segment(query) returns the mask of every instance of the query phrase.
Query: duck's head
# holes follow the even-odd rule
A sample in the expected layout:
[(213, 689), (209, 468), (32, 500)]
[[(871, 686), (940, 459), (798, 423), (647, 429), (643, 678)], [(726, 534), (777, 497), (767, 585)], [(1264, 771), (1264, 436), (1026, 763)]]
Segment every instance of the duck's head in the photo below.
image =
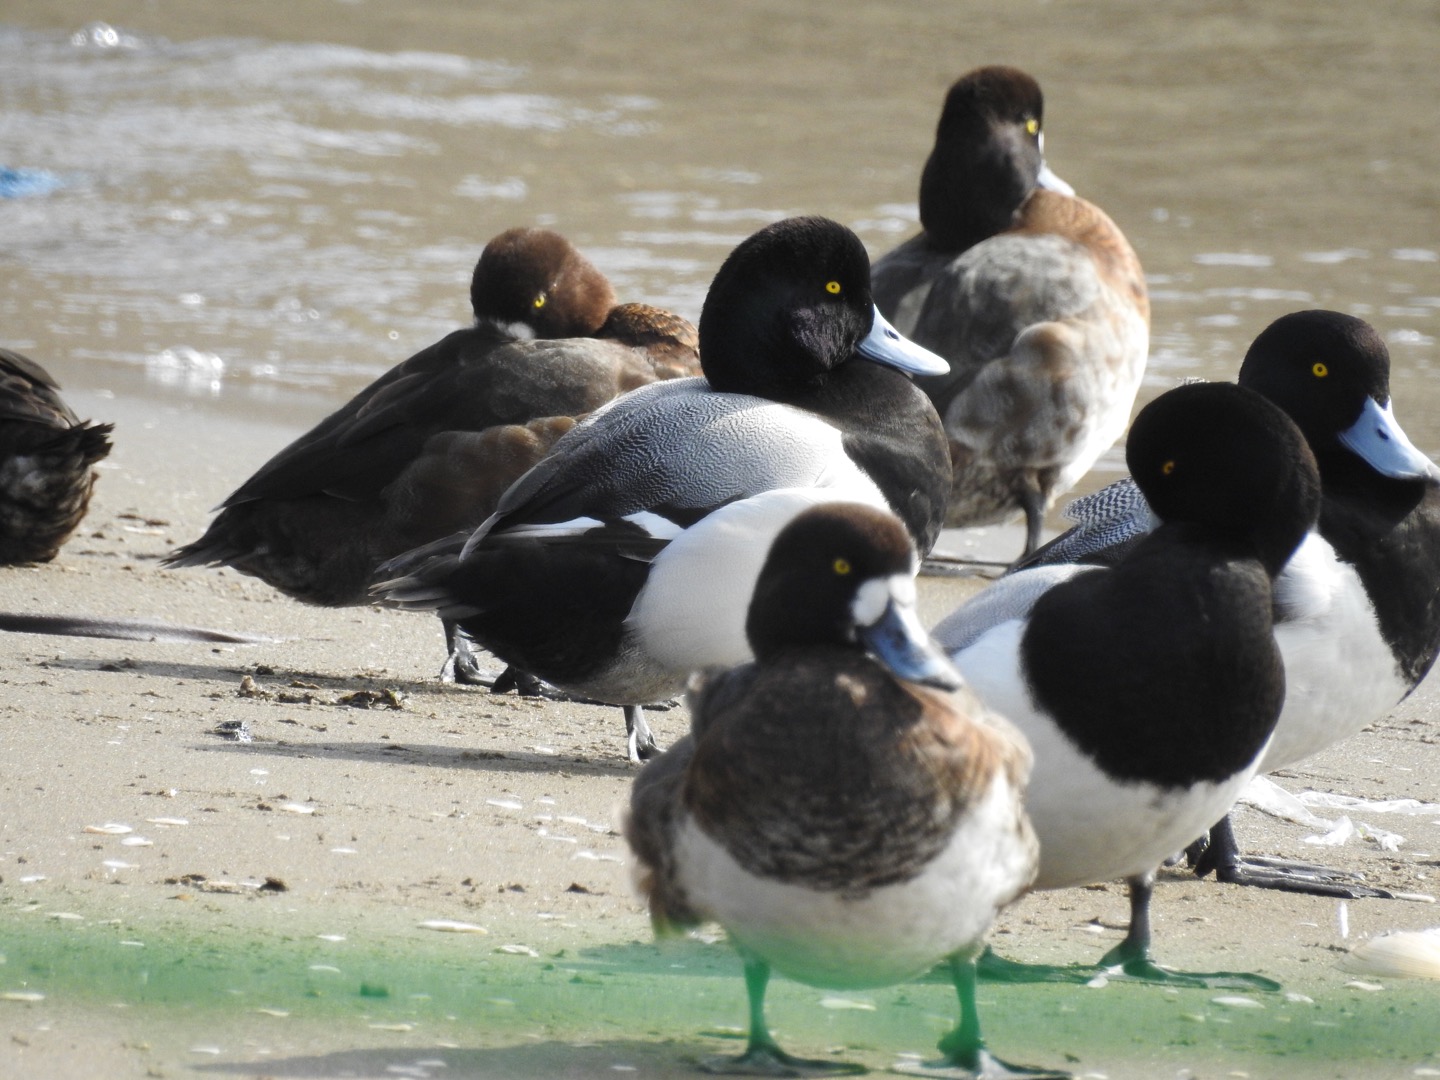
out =
[(608, 279), (562, 235), (549, 229), (521, 227), (508, 230), (493, 238), (485, 247), (474, 270), (471, 287), (471, 303), (477, 321), (492, 323), (518, 337), (551, 339), (591, 336), (603, 325), (616, 299)]
[(948, 92), (937, 129), (935, 144), (922, 173), (919, 203), (922, 226), (938, 248), (960, 251), (1009, 227), (1018, 208), (1038, 185), (1072, 196), (1074, 190), (1049, 169), (1044, 159), (1043, 96), (1038, 81), (1017, 68), (990, 65), (969, 72), (954, 83)]
[(701, 365), (714, 390), (783, 399), (817, 382), (858, 356), (914, 374), (944, 374), (949, 368), (943, 359), (900, 336), (879, 313), (872, 300), (869, 257), (858, 237), (849, 229), (822, 216), (785, 219), (764, 228), (745, 240), (727, 257), (714, 278), (702, 309), (699, 329)]
[(801, 513), (776, 536), (758, 579), (747, 614), (746, 633), (756, 658), (762, 664), (782, 657), (791, 650), (829, 645), (868, 652), (895, 675), (912, 682), (948, 689), (960, 686), (960, 676), (922, 627), (915, 609), (918, 556), (903, 523), (892, 514), (862, 503), (825, 503)]
[(1389, 387), (1390, 357), (1380, 334), (1364, 320), (1334, 311), (1312, 310), (1292, 313), (1277, 319), (1254, 340), (1241, 366), (1238, 382), (1276, 403), (1297, 423), (1318, 458), (1323, 475), (1354, 456), (1382, 475), (1398, 479), (1440, 479), (1440, 469), (1412, 444), (1394, 417)]
[(1318, 517), (1321, 485), (1315, 460), (1300, 430), (1281, 410), (1258, 394), (1230, 383), (1195, 383), (1174, 388), (1148, 404), (1136, 417), (1126, 444), (1126, 461), (1133, 477), (1163, 525), (1184, 525), (1193, 533), (1216, 538), (1230, 547), (1253, 553), (1272, 575), (1278, 573)]

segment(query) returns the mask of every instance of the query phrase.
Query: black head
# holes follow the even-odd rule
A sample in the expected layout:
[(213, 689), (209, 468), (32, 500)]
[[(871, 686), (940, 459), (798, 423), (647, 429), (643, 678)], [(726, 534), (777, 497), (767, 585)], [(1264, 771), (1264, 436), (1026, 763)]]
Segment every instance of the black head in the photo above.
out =
[(934, 147), (922, 174), (919, 200), (921, 223), (938, 248), (961, 251), (1009, 226), (1018, 207), (1035, 188), (1043, 165), (1042, 141), (1043, 97), (1039, 84), (1029, 75), (1013, 67), (993, 66), (977, 69), (960, 78), (949, 90), (938, 125)]
[(1367, 397), (1384, 406), (1389, 400), (1389, 357), (1387, 347), (1377, 331), (1364, 320), (1333, 311), (1316, 310), (1291, 313), (1272, 322), (1252, 343), (1239, 370), (1238, 383), (1261, 394), (1279, 406), (1295, 421), (1314, 448), (1334, 442), (1338, 433), (1358, 419)]
[(736, 247), (717, 272), (703, 306), (699, 327), (701, 364), (712, 387), (720, 391), (755, 394), (781, 400), (821, 379), (830, 371), (849, 360), (873, 324), (869, 258), (861, 242), (850, 229), (820, 216), (785, 219), (763, 228)]
[(747, 637), (759, 663), (775, 660), (792, 650), (828, 646), (867, 651), (898, 676), (913, 681), (952, 688), (959, 685), (958, 676), (921, 627), (914, 613), (917, 554), (903, 523), (892, 514), (863, 504), (836, 502), (814, 507), (797, 516), (774, 540), (754, 590), (746, 622)]
[(1127, 465), (1150, 505), (1165, 525), (1184, 525), (1200, 535), (1212, 537), (1233, 548), (1253, 553), (1272, 574), (1277, 573), (1318, 517), (1320, 488), (1316, 463), (1301, 433), (1282, 411), (1257, 394), (1230, 383), (1198, 383), (1175, 388), (1149, 403), (1135, 418), (1126, 446)]
[(1316, 310), (1292, 313), (1275, 321), (1260, 334), (1247, 352), (1237, 381), (1279, 405), (1300, 427), (1315, 454), (1326, 484), (1350, 478), (1363, 482), (1366, 473), (1404, 480), (1435, 480), (1438, 474), (1434, 464), (1411, 443), (1391, 411), (1388, 349), (1379, 334), (1364, 320), (1332, 311)]
[(473, 272), (470, 298), (476, 318), (510, 328), (526, 327), (538, 338), (552, 339), (593, 335), (604, 322), (616, 299), (608, 280), (558, 232), (537, 228), (514, 228), (498, 235), (487, 244)]

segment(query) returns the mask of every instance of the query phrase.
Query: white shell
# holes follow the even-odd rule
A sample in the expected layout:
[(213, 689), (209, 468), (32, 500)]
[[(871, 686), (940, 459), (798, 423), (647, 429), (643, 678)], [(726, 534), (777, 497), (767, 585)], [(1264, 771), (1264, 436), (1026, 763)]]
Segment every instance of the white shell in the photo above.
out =
[(1340, 963), (1349, 972), (1367, 975), (1440, 979), (1440, 927), (1419, 931), (1401, 931), (1386, 934), (1357, 943)]

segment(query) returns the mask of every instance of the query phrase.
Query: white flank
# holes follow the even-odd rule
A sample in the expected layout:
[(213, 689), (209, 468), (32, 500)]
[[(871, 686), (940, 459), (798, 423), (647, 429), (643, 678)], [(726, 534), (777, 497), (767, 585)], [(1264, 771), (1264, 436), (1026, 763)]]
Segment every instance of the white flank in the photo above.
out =
[(734, 666), (752, 658), (744, 627), (750, 599), (774, 537), (798, 514), (816, 505), (843, 499), (885, 508), (885, 503), (871, 483), (869, 493), (858, 483), (843, 492), (832, 488), (788, 488), (769, 491), (718, 509), (688, 529), (656, 558), (645, 586), (626, 620), (640, 647), (659, 664), (681, 674), (712, 665)]
[(1032, 872), (1033, 846), (1019, 828), (1019, 796), (1001, 773), (960, 823), (946, 848), (910, 880), (853, 897), (755, 876), (740, 866), (727, 850), (688, 819), (679, 830), (675, 854), (685, 892), (740, 943), (789, 977), (828, 989), (886, 986), (917, 976), (942, 958), (980, 941), (1002, 906), (1022, 888)]

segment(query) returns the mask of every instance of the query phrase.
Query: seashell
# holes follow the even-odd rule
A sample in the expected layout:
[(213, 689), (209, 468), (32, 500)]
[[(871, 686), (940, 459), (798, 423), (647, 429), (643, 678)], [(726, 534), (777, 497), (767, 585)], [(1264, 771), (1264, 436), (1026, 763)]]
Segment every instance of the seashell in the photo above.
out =
[(528, 946), (517, 944), (499, 945), (494, 951), (498, 953), (535, 957), (539, 956), (538, 952), (532, 948)]
[(420, 928), (443, 932), (475, 934), (487, 934), (489, 930), (479, 925), (460, 921), (445, 919), (424, 920), (416, 925)]
[(1212, 998), (1211, 1003), (1222, 1007), (1246, 1009), (1264, 1009), (1263, 1003), (1255, 999), (1241, 995), (1225, 995)]
[(1341, 967), (1350, 972), (1374, 976), (1410, 977), (1440, 979), (1440, 927), (1417, 931), (1400, 931), (1385, 934), (1357, 943), (1341, 961)]

